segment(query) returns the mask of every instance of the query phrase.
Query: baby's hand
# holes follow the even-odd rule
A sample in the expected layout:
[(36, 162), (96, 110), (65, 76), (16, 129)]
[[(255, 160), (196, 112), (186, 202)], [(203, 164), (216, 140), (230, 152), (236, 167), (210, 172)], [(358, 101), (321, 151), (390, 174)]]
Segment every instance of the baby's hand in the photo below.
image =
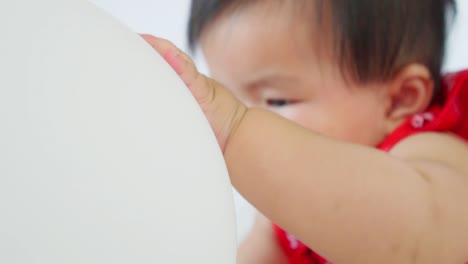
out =
[(216, 81), (205, 76), (198, 72), (191, 58), (180, 50), (167, 40), (162, 39), (149, 35), (142, 35), (143, 39), (149, 43), (167, 62), (185, 83), (201, 107), (215, 134), (221, 149), (224, 152), (227, 142), (238, 126), (247, 110), (247, 107), (238, 100), (225, 88)]

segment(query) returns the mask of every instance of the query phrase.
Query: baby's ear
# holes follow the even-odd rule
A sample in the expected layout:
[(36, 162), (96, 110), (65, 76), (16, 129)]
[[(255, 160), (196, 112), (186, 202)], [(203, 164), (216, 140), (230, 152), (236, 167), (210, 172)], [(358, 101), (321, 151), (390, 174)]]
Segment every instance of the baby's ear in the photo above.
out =
[(434, 81), (428, 68), (421, 64), (409, 64), (397, 73), (391, 81), (387, 96), (389, 101), (386, 118), (387, 118), (387, 125), (389, 132), (394, 130), (405, 119), (414, 114), (422, 112), (429, 106), (432, 98), (434, 87)]

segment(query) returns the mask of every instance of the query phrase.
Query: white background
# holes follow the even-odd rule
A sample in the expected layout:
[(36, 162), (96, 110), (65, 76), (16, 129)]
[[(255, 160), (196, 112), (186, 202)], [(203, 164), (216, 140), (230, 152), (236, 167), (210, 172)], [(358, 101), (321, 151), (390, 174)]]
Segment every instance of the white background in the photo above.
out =
[[(186, 29), (190, 0), (185, 0), (90, 0), (100, 6), (113, 15), (133, 30), (142, 33), (148, 33), (171, 40), (175, 44), (183, 50), (187, 52)], [(468, 0), (458, 0), (459, 12), (450, 36), (446, 64), (444, 68), (447, 70), (457, 70), (468, 66)], [(241, 240), (249, 229), (253, 221), (254, 210), (236, 191), (234, 194), (236, 204), (239, 240)], [(208, 73), (202, 58), (196, 58), (196, 63), (199, 65), (201, 72)]]

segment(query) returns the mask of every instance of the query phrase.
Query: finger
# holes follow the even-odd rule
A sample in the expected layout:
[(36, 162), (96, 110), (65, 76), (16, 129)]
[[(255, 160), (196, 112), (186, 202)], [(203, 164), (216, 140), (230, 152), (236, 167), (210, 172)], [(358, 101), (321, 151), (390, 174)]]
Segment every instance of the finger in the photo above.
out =
[(141, 34), (140, 36), (149, 44), (153, 47), (154, 51), (155, 50), (162, 55), (166, 53), (173, 45), (167, 40), (160, 38), (147, 34)]
[(173, 44), (167, 40), (150, 35), (142, 34), (142, 38), (146, 41), (164, 58), (189, 88), (198, 102), (202, 104), (211, 102), (214, 98), (215, 92), (213, 82), (212, 82), (198, 71), (191, 57), (184, 53)]

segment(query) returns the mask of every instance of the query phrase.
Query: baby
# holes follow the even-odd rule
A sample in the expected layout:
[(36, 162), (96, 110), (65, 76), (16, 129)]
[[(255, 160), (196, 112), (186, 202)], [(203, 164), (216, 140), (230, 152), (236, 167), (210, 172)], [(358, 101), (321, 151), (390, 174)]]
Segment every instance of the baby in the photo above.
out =
[(198, 72), (190, 58), (167, 41), (147, 35), (142, 37), (158, 51), (180, 76), (199, 103), (211, 125), (225, 158), (233, 186), (261, 212), (251, 233), (239, 249), (238, 263), (392, 263), (464, 263), (468, 261), (468, 77), (468, 71), (441, 75), (444, 54), (447, 18), (455, 8), (453, 0), (297, 0), (291, 1), (193, 0), (189, 28), (189, 40), (193, 49), (200, 47), (205, 57), (213, 80)]

